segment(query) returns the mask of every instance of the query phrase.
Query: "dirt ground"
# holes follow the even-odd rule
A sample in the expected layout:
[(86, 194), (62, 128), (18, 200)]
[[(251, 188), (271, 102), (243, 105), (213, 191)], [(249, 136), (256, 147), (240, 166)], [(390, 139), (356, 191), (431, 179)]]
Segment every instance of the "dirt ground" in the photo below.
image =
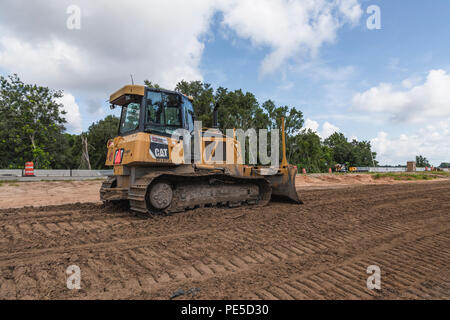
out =
[[(100, 203), (99, 196), (99, 191), (102, 181), (98, 180), (94, 181), (54, 181), (32, 182), (0, 182), (0, 209), (13, 208), (20, 208), (26, 206), (35, 206), (33, 207), (79, 203)], [(384, 177), (380, 179), (374, 179), (372, 175), (364, 174), (338, 175), (316, 174), (318, 175), (298, 175), (296, 181), (296, 189), (313, 189), (334, 188), (372, 184), (392, 184), (405, 183), (405, 181), (398, 181), (388, 177)], [(419, 181), (415, 183), (425, 183), (428, 181)]]
[(0, 186), (0, 209), (9, 208), (18, 208), (26, 206), (44, 206), (65, 204), (79, 202), (84, 203), (99, 202), (99, 191), (102, 181), (97, 180), (93, 181), (62, 181), (40, 182), (2, 182)]
[[(99, 203), (71, 204), (49, 207), (0, 210), (0, 299), (169, 299), (175, 291), (182, 289), (186, 293), (176, 299), (450, 299), (450, 180), (441, 180), (421, 183), (367, 184), (316, 189), (298, 184), (298, 192), (305, 205), (276, 202), (262, 208), (204, 208), (164, 217), (148, 217), (131, 214), (123, 210), (105, 208)], [(367, 267), (375, 264), (381, 268), (381, 291), (367, 289)], [(81, 290), (68, 290), (66, 269), (72, 265), (80, 266), (81, 273)], [(49, 189), (49, 194), (59, 197), (69, 185), (62, 183), (59, 189)], [(91, 192), (97, 194), (99, 182), (90, 182)], [(89, 201), (73, 196), (71, 202)], [(4, 190), (10, 188), (3, 186), (0, 190), (4, 202)], [(39, 186), (39, 192), (43, 193), (46, 183)]]

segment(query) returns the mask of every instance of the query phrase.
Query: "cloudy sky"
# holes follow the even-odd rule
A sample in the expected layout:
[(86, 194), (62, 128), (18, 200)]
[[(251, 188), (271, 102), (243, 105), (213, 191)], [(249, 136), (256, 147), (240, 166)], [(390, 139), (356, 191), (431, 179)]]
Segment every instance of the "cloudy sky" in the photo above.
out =
[[(279, 105), (295, 106), (304, 113), (307, 127), (316, 131), (325, 138), (337, 130), (350, 138), (371, 141), (381, 164), (404, 164), (418, 154), (425, 155), (435, 166), (450, 159), (450, 43), (448, 39), (450, 2), (446, 0), (423, 1), (413, 0), (184, 0), (151, 1), (146, 0), (69, 0), (1, 0), (0, 5), (0, 75), (16, 73), (25, 81), (64, 90), (65, 94), (61, 101), (67, 111), (68, 131), (74, 133), (87, 129), (91, 123), (111, 113), (106, 102), (111, 93), (129, 82), (132, 73), (137, 84), (149, 79), (171, 89), (180, 80), (200, 80), (232, 89), (242, 89), (255, 93), (260, 102), (271, 99)], [(370, 8), (374, 5), (381, 9), (381, 29), (368, 29), (374, 22)], [(80, 29), (76, 28), (75, 12), (80, 9)]]

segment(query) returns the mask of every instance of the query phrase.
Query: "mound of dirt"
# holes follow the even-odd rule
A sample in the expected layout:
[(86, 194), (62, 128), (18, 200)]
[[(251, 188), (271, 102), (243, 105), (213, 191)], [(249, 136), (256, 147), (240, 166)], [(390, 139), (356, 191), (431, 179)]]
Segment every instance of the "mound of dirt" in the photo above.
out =
[(394, 180), (392, 177), (383, 177), (378, 179), (374, 179), (372, 175), (368, 174), (313, 174), (309, 175), (298, 175), (296, 179), (296, 188), (309, 187), (334, 187), (354, 185), (371, 184), (388, 184), (401, 183), (401, 181)]

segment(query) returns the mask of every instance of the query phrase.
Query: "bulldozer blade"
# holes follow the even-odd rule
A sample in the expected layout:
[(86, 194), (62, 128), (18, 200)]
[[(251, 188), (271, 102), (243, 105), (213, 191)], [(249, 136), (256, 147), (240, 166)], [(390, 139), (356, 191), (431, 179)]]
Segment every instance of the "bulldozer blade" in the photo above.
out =
[(294, 202), (300, 204), (304, 204), (299, 198), (295, 186), (295, 180), (297, 172), (297, 168), (289, 165), (289, 166), (280, 169), (279, 173), (275, 175), (264, 176), (271, 184), (272, 190), (272, 195), (276, 197), (280, 197), (292, 200)]

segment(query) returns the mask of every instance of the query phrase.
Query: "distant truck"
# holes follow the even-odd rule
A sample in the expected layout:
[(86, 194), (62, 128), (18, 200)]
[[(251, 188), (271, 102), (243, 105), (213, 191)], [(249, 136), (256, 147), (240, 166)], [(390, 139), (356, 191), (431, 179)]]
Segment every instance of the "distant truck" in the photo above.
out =
[(336, 164), (335, 167), (335, 172), (347, 173), (348, 172), (347, 167), (343, 164)]

